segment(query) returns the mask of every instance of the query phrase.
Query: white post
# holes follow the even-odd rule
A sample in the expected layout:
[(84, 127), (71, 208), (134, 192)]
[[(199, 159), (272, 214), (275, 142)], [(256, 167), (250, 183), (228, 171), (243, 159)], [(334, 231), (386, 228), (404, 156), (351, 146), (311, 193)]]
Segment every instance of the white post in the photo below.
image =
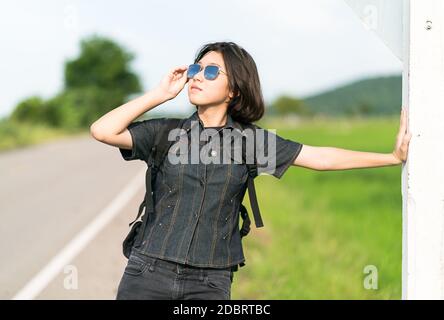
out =
[(444, 0), (412, 0), (405, 3), (404, 35), (403, 105), (409, 109), (409, 128), (413, 135), (410, 143), (408, 160), (402, 171), (403, 219), (402, 299), (444, 299)]

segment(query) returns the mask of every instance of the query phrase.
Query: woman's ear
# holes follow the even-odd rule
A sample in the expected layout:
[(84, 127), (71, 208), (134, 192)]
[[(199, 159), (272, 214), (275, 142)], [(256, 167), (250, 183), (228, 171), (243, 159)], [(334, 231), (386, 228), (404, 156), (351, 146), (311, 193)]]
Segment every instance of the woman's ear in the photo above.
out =
[(229, 94), (229, 99), (232, 100), (234, 96), (235, 96), (239, 96), (239, 93), (238, 93), (235, 95), (234, 94), (234, 93), (232, 90)]
[(230, 102), (233, 98), (233, 93), (231, 90), (228, 95), (228, 97), (225, 102), (226, 103), (230, 103)]

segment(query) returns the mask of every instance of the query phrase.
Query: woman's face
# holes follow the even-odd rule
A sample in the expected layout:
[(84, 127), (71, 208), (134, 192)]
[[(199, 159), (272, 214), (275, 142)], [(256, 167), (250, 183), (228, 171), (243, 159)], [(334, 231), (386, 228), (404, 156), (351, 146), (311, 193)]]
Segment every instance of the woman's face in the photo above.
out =
[[(188, 95), (191, 104), (198, 106), (212, 105), (217, 106), (229, 101), (232, 95), (229, 90), (228, 81), (227, 70), (226, 70), (222, 54), (215, 51), (210, 51), (197, 62), (203, 67), (201, 71), (188, 81)], [(205, 66), (215, 64), (219, 66), (223, 72), (219, 72), (217, 78), (213, 80), (207, 80), (204, 76), (204, 70)], [(192, 89), (193, 85), (198, 87), (203, 90)]]

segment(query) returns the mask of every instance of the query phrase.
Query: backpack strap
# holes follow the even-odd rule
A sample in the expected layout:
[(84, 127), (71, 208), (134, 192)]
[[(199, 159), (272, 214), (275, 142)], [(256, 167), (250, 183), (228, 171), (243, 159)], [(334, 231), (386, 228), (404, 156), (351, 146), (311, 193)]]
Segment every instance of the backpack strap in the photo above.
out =
[(241, 203), (240, 206), (240, 214), (243, 220), (242, 226), (240, 232), (240, 234), (241, 238), (245, 236), (249, 233), (251, 221), (248, 216), (248, 212), (245, 206)]
[(165, 118), (166, 123), (161, 129), (159, 133), (156, 137), (155, 141), (147, 160), (147, 168), (145, 178), (146, 193), (139, 207), (138, 213), (135, 220), (128, 225), (130, 226), (138, 220), (142, 213), (144, 206), (145, 208), (145, 213), (142, 217), (142, 223), (141, 230), (138, 234), (135, 246), (138, 246), (142, 240), (149, 213), (154, 211), (153, 196), (153, 182), (155, 179), (158, 169), (170, 147), (175, 141), (169, 141), (168, 136), (170, 131), (181, 126), (184, 120), (185, 119), (169, 118)]
[[(242, 154), (243, 160), (246, 164), (248, 171), (247, 185), (250, 203), (252, 209), (256, 227), (258, 228), (264, 226), (260, 212), (258, 203), (256, 193), (254, 182), (254, 179), (257, 175), (257, 167), (256, 156), (254, 159), (254, 163), (250, 164), (246, 162), (246, 143), (242, 143)], [(250, 124), (241, 123), (239, 122), (243, 129), (248, 128), (255, 130), (254, 126)], [(242, 209), (246, 212), (246, 208), (241, 205), (241, 211)], [(248, 218), (248, 213), (246, 213), (246, 214)], [(241, 213), (242, 216), (242, 210)]]
[(166, 125), (163, 127), (163, 131), (157, 144), (153, 159), (153, 167), (156, 173), (166, 156), (169, 149), (176, 141), (169, 141), (168, 136), (171, 130), (181, 127), (185, 119), (173, 118), (168, 118)]
[[(242, 156), (248, 170), (247, 186), (249, 194), (250, 204), (252, 208), (255, 221), (256, 227), (264, 227), (263, 222), (261, 217), (257, 200), (255, 188), (254, 183), (254, 179), (257, 175), (257, 167), (256, 158), (253, 164), (246, 163), (246, 143), (242, 143)], [(243, 220), (242, 225), (240, 232), (241, 238), (245, 236), (249, 233), (250, 229), (251, 221), (248, 214), (246, 207), (242, 204), (246, 189), (243, 194), (242, 196), (240, 206), (240, 215)], [(231, 270), (234, 272), (238, 271), (239, 267), (245, 266), (245, 262), (241, 262), (237, 265), (232, 266)], [(247, 128), (256, 129), (251, 125), (247, 124), (238, 122), (243, 129)]]

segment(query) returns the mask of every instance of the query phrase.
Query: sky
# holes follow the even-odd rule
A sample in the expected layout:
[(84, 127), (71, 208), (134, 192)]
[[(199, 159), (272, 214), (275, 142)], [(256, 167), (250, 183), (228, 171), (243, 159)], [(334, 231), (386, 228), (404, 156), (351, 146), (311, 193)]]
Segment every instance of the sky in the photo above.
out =
[[(383, 43), (374, 33), (365, 28), (361, 21), (343, 0), (240, 0), (209, 1), (197, 0), (180, 1), (176, 0), (121, 0), (38, 0), (2, 0), (0, 4), (0, 37), (2, 45), (0, 71), (0, 117), (9, 114), (18, 102), (32, 95), (50, 98), (63, 88), (64, 61), (75, 58), (79, 54), (80, 40), (94, 34), (109, 37), (136, 55), (130, 67), (139, 75), (145, 92), (155, 87), (172, 67), (192, 63), (199, 48), (206, 43), (217, 41), (234, 41), (251, 54), (257, 65), (265, 102), (269, 103), (280, 95), (286, 94), (301, 98), (367, 77), (400, 74), (402, 70), (402, 63)], [(190, 106), (186, 88), (175, 98), (153, 109), (171, 112), (188, 112)]]

